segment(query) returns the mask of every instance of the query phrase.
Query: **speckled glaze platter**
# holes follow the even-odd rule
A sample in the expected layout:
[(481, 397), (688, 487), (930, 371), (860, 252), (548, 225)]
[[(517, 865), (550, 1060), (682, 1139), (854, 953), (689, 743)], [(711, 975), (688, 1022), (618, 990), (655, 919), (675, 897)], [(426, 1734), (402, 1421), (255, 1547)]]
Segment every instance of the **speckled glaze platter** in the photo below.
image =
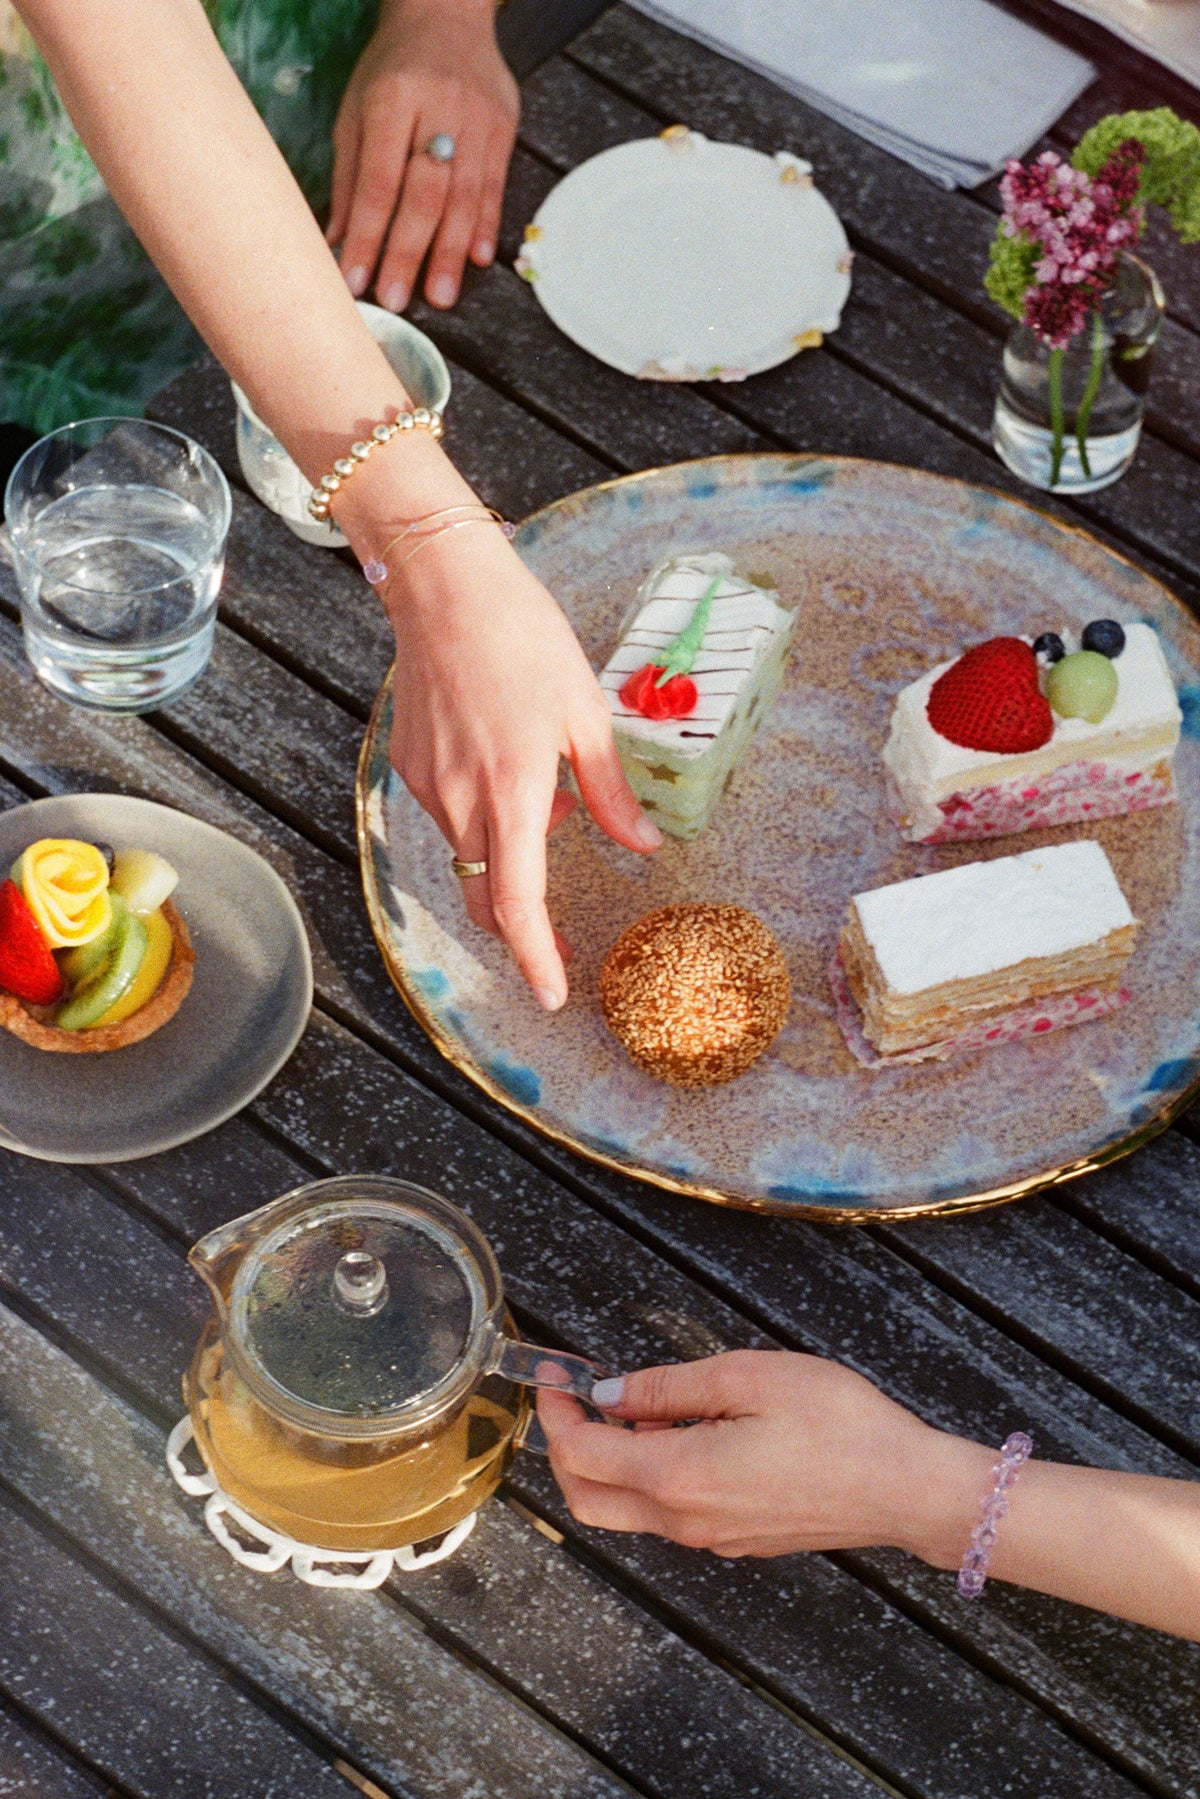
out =
[[(552, 1138), (603, 1164), (709, 1201), (842, 1221), (951, 1212), (1014, 1198), (1123, 1156), (1169, 1122), (1200, 1089), (1200, 627), (1163, 586), (1086, 535), (992, 491), (887, 464), (810, 457), (752, 456), (709, 459), (613, 481), (551, 505), (521, 526), (516, 547), (562, 602), (597, 668), (641, 579), (664, 554), (718, 548), (800, 610), (787, 682), (701, 839), (643, 860), (609, 842), (585, 816), (573, 815), (550, 841), (550, 913), (576, 949), (569, 1006), (553, 1018), (541, 1013), (500, 946), (468, 924), (443, 839), (387, 766), (390, 702), (385, 687), (365, 741), (359, 781), (359, 832), (367, 899), (380, 948), (402, 996), (443, 1053), (503, 1105)], [(1076, 628), (1103, 616), (1155, 625), (1180, 688), (1186, 723), (1176, 765), (1180, 804), (1134, 816), (989, 843), (928, 847), (904, 844), (886, 816), (880, 756), (894, 693), (929, 666), (990, 635)], [(1143, 929), (1129, 972), (1133, 1001), (1109, 1019), (940, 1063), (866, 1071), (852, 1060), (837, 1029), (825, 968), (853, 893), (956, 863), (1090, 834), (1102, 841)], [(791, 1017), (770, 1053), (734, 1084), (698, 1091), (670, 1089), (636, 1070), (601, 1022), (597, 970), (619, 931), (651, 908), (683, 899), (736, 901), (757, 911), (784, 944), (795, 990)]]

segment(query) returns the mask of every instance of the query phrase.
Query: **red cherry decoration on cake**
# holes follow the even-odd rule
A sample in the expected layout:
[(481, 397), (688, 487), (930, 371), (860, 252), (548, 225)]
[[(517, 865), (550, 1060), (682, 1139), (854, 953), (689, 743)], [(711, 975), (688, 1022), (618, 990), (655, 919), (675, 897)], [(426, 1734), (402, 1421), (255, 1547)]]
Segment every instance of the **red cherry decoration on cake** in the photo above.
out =
[(42, 936), (33, 913), (19, 888), (10, 878), (0, 885), (0, 988), (27, 1004), (52, 1005), (61, 998), (65, 989), (64, 981), (50, 949)]
[(996, 637), (967, 651), (933, 683), (927, 702), (927, 716), (934, 731), (959, 747), (997, 754), (1017, 754), (1037, 750), (1049, 741), (1054, 731), (1053, 713), (1039, 686), (1037, 658), (1029, 644), (1017, 637)]
[(688, 675), (673, 675), (661, 685), (656, 685), (665, 671), (661, 665), (648, 664), (631, 674), (620, 689), (619, 696), (622, 704), (650, 720), (661, 721), (688, 717), (693, 713), (698, 702), (698, 691), (694, 681)]

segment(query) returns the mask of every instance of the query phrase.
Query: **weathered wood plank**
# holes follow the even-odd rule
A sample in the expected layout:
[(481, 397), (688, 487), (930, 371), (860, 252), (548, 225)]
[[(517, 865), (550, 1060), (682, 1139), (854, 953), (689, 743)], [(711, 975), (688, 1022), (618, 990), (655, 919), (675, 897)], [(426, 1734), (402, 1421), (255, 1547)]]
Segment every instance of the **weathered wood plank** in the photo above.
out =
[[(1023, 1743), (1027, 1798), (1080, 1785), (1098, 1794), (1127, 1790), (1051, 1730), (1037, 1712), (970, 1673), (885, 1602), (818, 1557), (733, 1570), (664, 1546), (614, 1545), (612, 1566), (661, 1601), (663, 1581), (687, 1631), (752, 1664), (817, 1726), (829, 1729), (893, 1780), (913, 1777), (919, 1791), (949, 1798), (966, 1790), (983, 1799), (1001, 1744)], [(141, 1403), (170, 1418), (176, 1369), (190, 1350), (196, 1327), (181, 1258), (68, 1171), (57, 1171), (41, 1194), (36, 1222), (18, 1205), (24, 1168), (12, 1157), (0, 1162), (0, 1222), (9, 1196), (10, 1224), (0, 1223), (0, 1281), (19, 1282), (22, 1300), (88, 1357), (127, 1381)], [(647, 1776), (655, 1763), (644, 1747), (620, 1743), (617, 1725), (628, 1709), (617, 1702), (616, 1716), (593, 1709), (612, 1690), (594, 1673), (586, 1685), (591, 1709), (581, 1717), (573, 1656), (563, 1656), (564, 1635), (585, 1611), (603, 1670), (620, 1661), (624, 1681), (633, 1678), (640, 1649), (616, 1651), (624, 1631), (594, 1593), (586, 1605), (560, 1570), (551, 1584), (542, 1564), (508, 1526), (496, 1554), (485, 1537), (444, 1571), (398, 1589), (405, 1603), (511, 1681), (523, 1680), (526, 1696), (617, 1762)], [(178, 1231), (181, 1201), (193, 1228), (223, 1220), (231, 1210), (230, 1168), (252, 1167), (251, 1189), (236, 1188), (236, 1207), (253, 1204), (298, 1178), (299, 1168), (284, 1173), (273, 1145), (259, 1158), (245, 1124), (216, 1133), (227, 1140), (221, 1159), (175, 1151), (146, 1184), (143, 1164), (123, 1165), (116, 1173), (163, 1225)], [(678, 1276), (649, 1273), (641, 1251), (627, 1270), (614, 1234), (601, 1230), (594, 1248), (614, 1277), (639, 1290), (645, 1316), (679, 1319)], [(955, 1779), (919, 1778), (932, 1716), (942, 1720)], [(739, 1727), (710, 1692), (699, 1711), (728, 1746)], [(545, 1509), (545, 1481), (527, 1460), (517, 1468), (516, 1485)], [(721, 1790), (700, 1780), (706, 1755), (703, 1735), (684, 1762), (691, 1791)], [(709, 1324), (691, 1317), (688, 1343), (693, 1352), (722, 1340)], [(127, 1298), (116, 1298), (104, 1267), (111, 1252), (126, 1269)], [(965, 1736), (954, 1728), (966, 1705), (974, 1728)], [(98, 1269), (79, 1297), (78, 1266)], [(128, 1310), (145, 1315), (145, 1327), (129, 1335)], [(738, 1779), (748, 1780), (753, 1759), (738, 1755)], [(690, 1680), (676, 1668), (670, 1685), (687, 1688)], [(785, 1603), (764, 1606), (765, 1595), (778, 1589)], [(820, 1653), (814, 1653), (813, 1619), (820, 1618)], [(170, 1164), (181, 1172), (173, 1186), (165, 1184)], [(661, 1726), (666, 1698), (653, 1708)], [(655, 1665), (671, 1661), (660, 1647)]]
[[(384, 1593), (324, 1593), (289, 1578), (265, 1579), (235, 1565), (201, 1525), (197, 1505), (181, 1496), (164, 1468), (164, 1433), (111, 1394), (29, 1325), (0, 1307), (0, 1430), (7, 1480), (44, 1515), (218, 1658), (272, 1698), (353, 1763), (401, 1794), (521, 1799), (532, 1789), (562, 1799), (616, 1799), (631, 1789), (487, 1677), (435, 1642)], [(190, 1793), (322, 1793), (321, 1780), (271, 1788), (241, 1787), (216, 1751), (226, 1724), (221, 1698), (197, 1687), (194, 1697), (196, 1751), (213, 1769), (214, 1785), (178, 1788)], [(82, 1725), (109, 1686), (103, 1659), (82, 1642), (75, 1666)], [(134, 1682), (122, 1710), (152, 1744), (167, 1731), (146, 1686)], [(23, 1704), (34, 1710), (17, 1668), (9, 1677)], [(63, 1608), (63, 1628), (74, 1628), (74, 1605)], [(150, 1791), (153, 1799), (178, 1790), (165, 1784)], [(5, 1572), (5, 1596), (18, 1594)], [(328, 1790), (346, 1793), (338, 1777)]]
[(0, 1799), (111, 1799), (115, 1789), (87, 1771), (63, 1751), (54, 1742), (8, 1706), (0, 1704)]
[[(1200, 1148), (1180, 1131), (1170, 1130), (1106, 1173), (1082, 1179), (1056, 1196), (1057, 1203), (1072, 1214), (1103, 1230), (1113, 1241), (1160, 1269), (1196, 1298), (1200, 1298)], [(1192, 1392), (1192, 1421), (1196, 1419), (1195, 1396)]]
[[(931, 1228), (929, 1222), (880, 1227), (878, 1236), (969, 1304), (1004, 1318), (1006, 1328), (1093, 1390), (1109, 1395), (1128, 1414), (1141, 1414), (1155, 1432), (1172, 1437), (1184, 1452), (1200, 1463), (1200, 1301), (1136, 1262), (1048, 1200), (1034, 1200), (979, 1216), (968, 1232)], [(1167, 1162), (1161, 1151), (1153, 1167), (1158, 1195), (1181, 1210), (1190, 1202), (1194, 1221), (1198, 1195), (1169, 1177)], [(1090, 1178), (1096, 1192), (1126, 1192), (1125, 1164)], [(1145, 1192), (1140, 1175), (1132, 1190)]]
[[(400, 1578), (392, 1590), (405, 1606), (472, 1661), (499, 1670), (506, 1685), (646, 1791), (665, 1796), (699, 1792), (728, 1799), (744, 1793), (802, 1790), (818, 1795), (863, 1795), (878, 1790), (720, 1671), (502, 1508), (490, 1508), (448, 1578), (428, 1589)], [(170, 1392), (196, 1333), (191, 1278), (177, 1250), (170, 1257), (143, 1224), (118, 1229), (125, 1282), (149, 1315), (145, 1334), (176, 1358), (168, 1375), (140, 1342), (132, 1344), (128, 1367), (149, 1383), (156, 1408), (180, 1409)], [(90, 1326), (88, 1350), (124, 1367), (123, 1307), (111, 1305), (112, 1284), (102, 1263), (89, 1278), (90, 1303), (74, 1304), (54, 1269), (32, 1266), (4, 1242), (5, 1278), (17, 1270), (24, 1303), (52, 1316), (55, 1329), (76, 1338), (82, 1309)], [(117, 1209), (73, 1180), (60, 1178), (61, 1192), (50, 1190), (40, 1229), (58, 1247), (54, 1259), (91, 1267), (100, 1260), (94, 1253)], [(45, 1461), (16, 1452), (22, 1490), (107, 1561), (113, 1556), (112, 1538), (89, 1520), (96, 1496), (82, 1461), (60, 1471), (63, 1499), (44, 1498), (49, 1481)], [(87, 1414), (54, 1415), (54, 1436), (85, 1439), (88, 1464), (103, 1443), (105, 1462), (122, 1459), (111, 1435), (110, 1407), (95, 1401)], [(148, 1539), (164, 1533), (158, 1512), (183, 1503), (156, 1478), (121, 1506), (136, 1505)], [(160, 1550), (147, 1541), (112, 1565), (141, 1586), (147, 1556), (176, 1554), (178, 1534), (167, 1519), (172, 1541)], [(43, 1442), (50, 1427), (45, 1368), (21, 1337), (39, 1397), (37, 1412)], [(387, 1766), (380, 1741), (349, 1741), (343, 1722), (335, 1739), (342, 1748)], [(706, 1719), (681, 1763), (675, 1744), (698, 1716)], [(293, 1682), (276, 1679), (269, 1690), (281, 1702), (296, 1707)], [(217, 1654), (235, 1653), (209, 1626), (197, 1633)], [(261, 1648), (253, 1660), (238, 1651), (237, 1666), (262, 1681)], [(487, 1731), (486, 1716), (476, 1704), (472, 1743)], [(155, 1572), (144, 1590), (162, 1602), (162, 1572)], [(646, 1709), (629, 1706), (633, 1691), (654, 1700)], [(299, 1608), (328, 1605), (300, 1590)], [(233, 1579), (255, 1589), (263, 1583), (235, 1571)], [(459, 1694), (444, 1689), (440, 1703), (457, 1707)], [(174, 1615), (181, 1603), (177, 1580), (169, 1596)], [(140, 1255), (130, 1240), (133, 1231), (145, 1239)], [(499, 1715), (508, 1701), (502, 1693), (493, 1702)], [(71, 1220), (74, 1216), (78, 1250), (71, 1249)], [(411, 1714), (411, 1694), (395, 1694)], [(31, 1431), (28, 1411), (22, 1418), (23, 1436)], [(416, 1638), (403, 1653), (411, 1663)]]
[(470, 288), (453, 311), (445, 314), (414, 300), (407, 315), (438, 342), (441, 349), (519, 396), (522, 405), (583, 445), (590, 455), (630, 468), (645, 468), (681, 458), (768, 448), (761, 436), (687, 386), (658, 383), (648, 401), (643, 385), (591, 357), (556, 330), (519, 277), (498, 263)]
[(349, 1799), (349, 1784), (306, 1744), (229, 1682), (223, 1671), (179, 1641), (28, 1523), (0, 1494), (0, 1550), (4, 1559), (5, 1629), (0, 1635), (0, 1687), (38, 1720), (68, 1739), (84, 1758), (140, 1799), (188, 1799), (237, 1793), (240, 1799), (291, 1799), (298, 1791), (317, 1799)]
[[(1033, 1430), (1045, 1455), (1187, 1476), (1192, 1466), (942, 1293), (868, 1236), (714, 1211), (615, 1180), (605, 1188), (606, 1203), (656, 1245), (752, 1314), (783, 1341), (849, 1362), (937, 1425), (991, 1442), (1020, 1422)], [(1068, 1690), (1075, 1710), (1093, 1720), (1099, 1733), (1110, 1710), (1153, 1765), (1175, 1757), (1192, 1771), (1200, 1769), (1193, 1732), (1186, 1722), (1200, 1651), (1123, 1626), (1112, 1628), (1126, 1654), (1116, 1654), (1109, 1626), (1093, 1635), (1077, 1613), (1015, 1593), (1005, 1625), (995, 1626), (996, 1608), (961, 1618), (961, 1608), (943, 1605), (938, 1579), (906, 1563), (903, 1590), (935, 1610), (1000, 1670), (1018, 1668), (1032, 1691)], [(394, 1072), (343, 1034), (315, 1066), (306, 1057), (322, 1043), (323, 1025), (310, 1032), (297, 1057), (255, 1108), (258, 1114), (331, 1169), (356, 1163), (397, 1172), (414, 1169)], [(581, 1308), (580, 1295), (548, 1299), (547, 1272), (531, 1263), (529, 1229), (510, 1229), (511, 1207), (507, 1198), (499, 1209), (498, 1246), (514, 1298), (536, 1317), (545, 1306), (573, 1345), (612, 1363), (631, 1360), (626, 1270), (615, 1271), (616, 1289), (608, 1293), (595, 1251), (588, 1275), (600, 1290)], [(490, 1232), (490, 1195), (476, 1199), (458, 1166), (446, 1166), (423, 1144), (415, 1146), (422, 1174), (472, 1209)], [(1146, 1655), (1163, 1657), (1154, 1728), (1139, 1731)], [(976, 1220), (938, 1221), (940, 1230), (969, 1232)]]

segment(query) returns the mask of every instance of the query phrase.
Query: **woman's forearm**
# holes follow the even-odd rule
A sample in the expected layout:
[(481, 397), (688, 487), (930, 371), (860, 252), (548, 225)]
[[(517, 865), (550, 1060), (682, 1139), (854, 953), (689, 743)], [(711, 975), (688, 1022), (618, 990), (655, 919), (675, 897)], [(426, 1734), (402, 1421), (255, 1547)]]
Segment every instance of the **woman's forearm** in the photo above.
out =
[[(1200, 1641), (1200, 1483), (1034, 1461), (1022, 1467), (990, 1558), (989, 1576)], [(911, 1547), (931, 1564), (949, 1570), (959, 1567), (992, 1480), (995, 1451), (943, 1436), (932, 1459), (929, 1483), (923, 1482), (926, 1509)]]
[[(199, 331), (306, 473), (315, 480), (369, 426), (407, 403), (404, 389), (361, 320), (305, 199), (217, 42), (198, 0), (87, 0), (18, 0), (19, 9), (49, 63), (68, 111), (115, 199)], [(414, 437), (404, 444), (405, 496), (413, 511), (454, 500), (465, 488), (434, 444)], [(365, 503), (379, 476), (368, 466), (356, 480), (356, 504)]]

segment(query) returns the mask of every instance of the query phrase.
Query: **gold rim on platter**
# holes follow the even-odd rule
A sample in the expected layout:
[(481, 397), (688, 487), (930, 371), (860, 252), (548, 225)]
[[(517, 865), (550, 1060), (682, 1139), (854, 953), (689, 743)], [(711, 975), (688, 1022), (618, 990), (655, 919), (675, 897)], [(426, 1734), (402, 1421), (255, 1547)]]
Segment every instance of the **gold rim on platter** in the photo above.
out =
[[(857, 1224), (952, 1216), (996, 1206), (1064, 1184), (1124, 1159), (1166, 1129), (1200, 1097), (1200, 1073), (1181, 1090), (1167, 1096), (1152, 1114), (1142, 1116), (1128, 1134), (1096, 1151), (1022, 1178), (972, 1193), (890, 1205), (886, 1203), (850, 1205), (764, 1197), (730, 1192), (611, 1153), (557, 1126), (494, 1079), (442, 1025), (397, 953), (379, 895), (367, 813), (371, 772), (379, 747), (380, 720), (386, 710), (392, 677), (390, 670), (374, 705), (360, 755), (356, 783), (356, 820), (364, 893), (372, 929), (390, 978), (408, 1009), (443, 1057), (502, 1109), (548, 1141), (616, 1174), (628, 1176), (666, 1191), (726, 1207), (831, 1224)], [(1066, 535), (1079, 539), (1153, 583), (1158, 593), (1169, 601), (1191, 633), (1198, 630), (1195, 619), (1172, 592), (1085, 528), (1062, 520), (1043, 508), (980, 484), (855, 458), (770, 452), (710, 457), (617, 477), (548, 504), (522, 522), (521, 531), (582, 511), (596, 494), (649, 482), (668, 473), (717, 466), (781, 463), (888, 469), (986, 495), (1033, 515)]]

